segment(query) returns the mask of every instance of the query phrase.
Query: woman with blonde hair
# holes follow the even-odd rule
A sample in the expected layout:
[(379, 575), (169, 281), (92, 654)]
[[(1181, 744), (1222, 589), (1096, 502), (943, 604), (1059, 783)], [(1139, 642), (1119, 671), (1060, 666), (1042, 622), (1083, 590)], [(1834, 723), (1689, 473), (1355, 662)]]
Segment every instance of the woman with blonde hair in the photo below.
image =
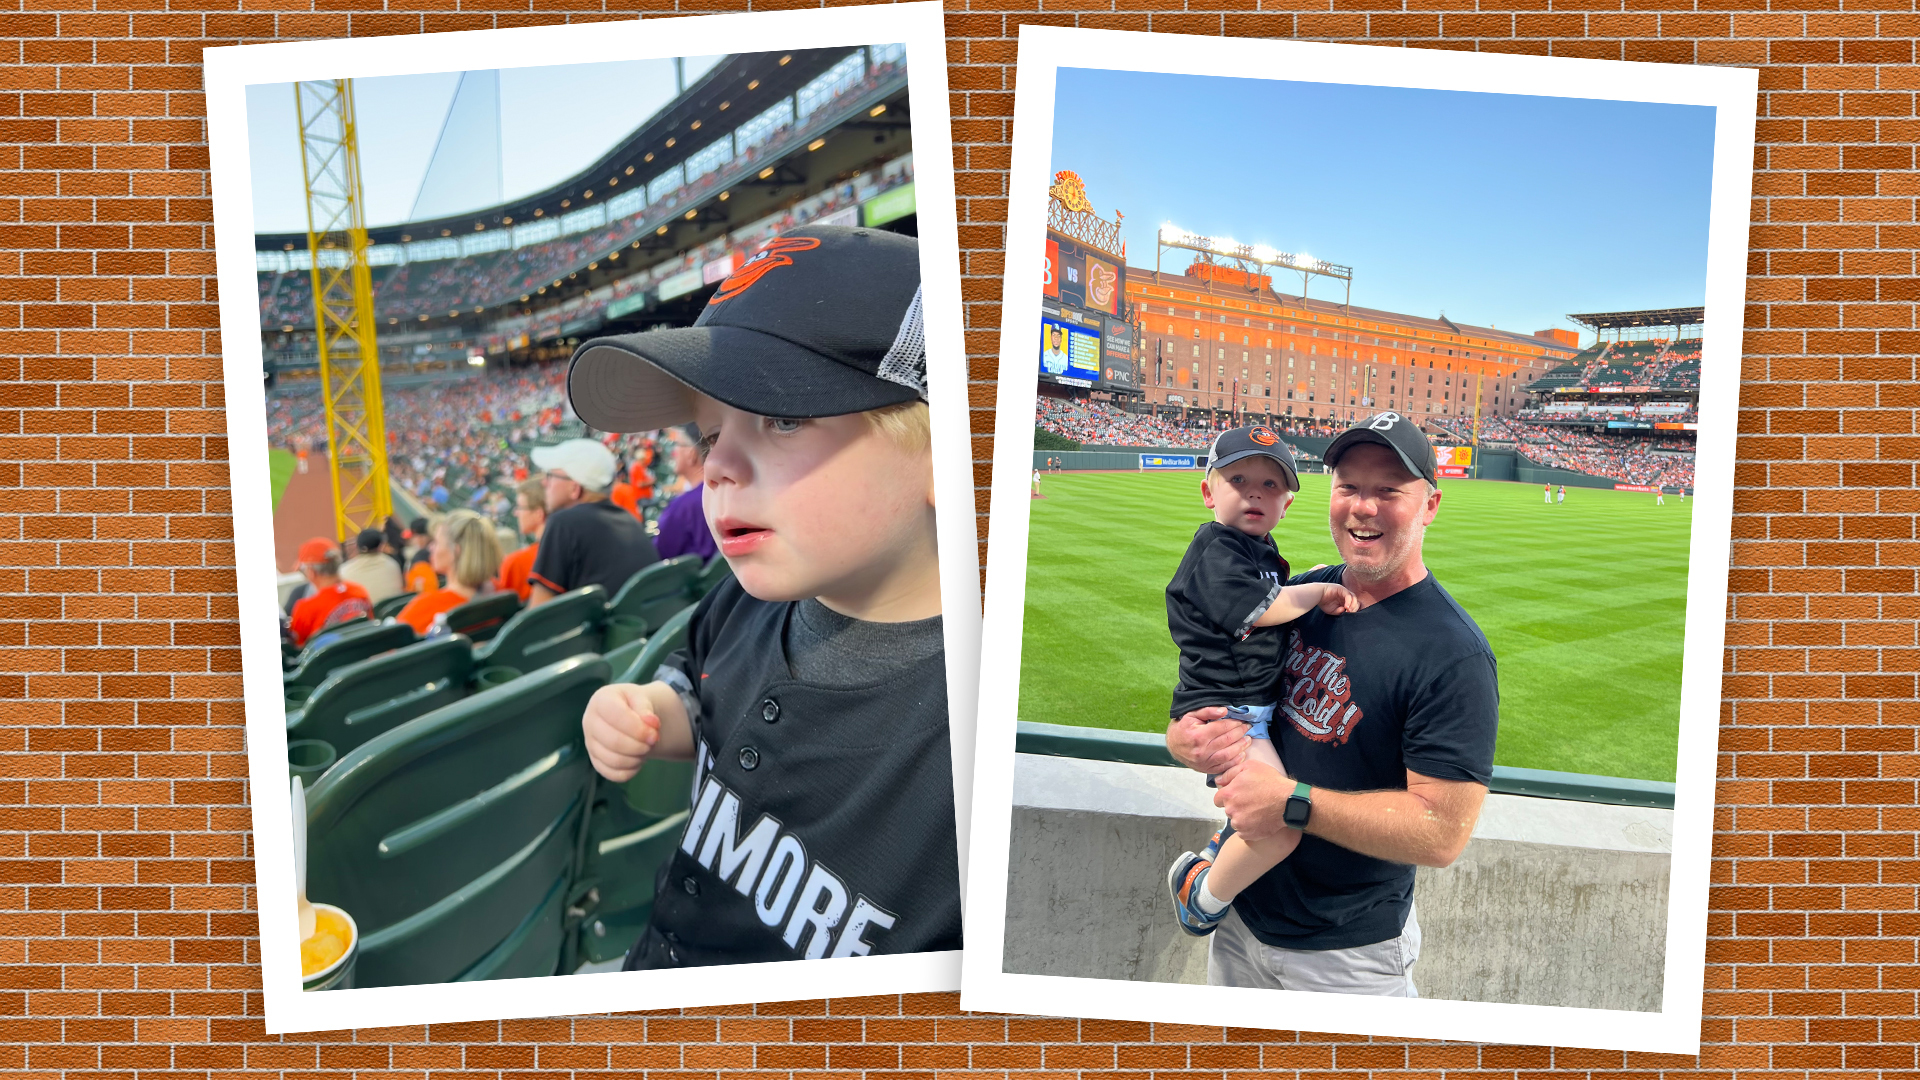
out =
[(395, 617), (410, 626), (423, 636), (437, 636), (446, 632), (444, 614), (478, 596), (493, 591), (492, 581), (501, 566), (502, 554), (492, 525), (477, 512), (462, 509), (449, 513), (434, 525), (432, 535), (431, 568), (446, 579), (443, 588), (414, 597)]

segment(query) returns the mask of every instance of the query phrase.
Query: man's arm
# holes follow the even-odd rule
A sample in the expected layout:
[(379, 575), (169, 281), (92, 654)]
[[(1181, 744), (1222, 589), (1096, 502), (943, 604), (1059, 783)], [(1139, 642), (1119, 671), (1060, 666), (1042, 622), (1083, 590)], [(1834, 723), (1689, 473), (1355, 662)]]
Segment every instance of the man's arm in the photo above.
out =
[[(1488, 789), (1478, 782), (1437, 779), (1407, 770), (1408, 789), (1350, 793), (1315, 787), (1312, 792), (1312, 812), (1306, 831), (1347, 849), (1397, 863), (1441, 867), (1449, 866), (1467, 845)], [(1237, 830), (1253, 840), (1277, 834), (1284, 826), (1282, 811), (1295, 781), (1261, 764), (1244, 762), (1222, 774), (1214, 803), (1226, 809)]]
[(558, 595), (537, 581), (531, 583), (529, 596), (524, 606), (526, 608), (536, 607), (552, 600)]
[(1252, 740), (1245, 735), (1249, 725), (1236, 721), (1224, 721), (1227, 711), (1225, 706), (1211, 706), (1192, 711), (1169, 723), (1166, 744), (1171, 755), (1185, 767), (1210, 774), (1218, 774), (1243, 758)]

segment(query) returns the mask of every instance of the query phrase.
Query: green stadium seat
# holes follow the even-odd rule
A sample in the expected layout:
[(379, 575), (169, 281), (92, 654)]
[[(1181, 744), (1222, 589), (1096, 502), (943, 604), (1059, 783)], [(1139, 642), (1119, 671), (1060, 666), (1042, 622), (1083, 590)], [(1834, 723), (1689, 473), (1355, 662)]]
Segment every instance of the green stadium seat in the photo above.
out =
[(646, 648), (648, 638), (641, 638), (613, 647), (609, 647), (603, 654), (613, 672), (625, 672)]
[(504, 668), (524, 673), (576, 654), (600, 652), (602, 645), (602, 630), (607, 614), (604, 589), (594, 584), (561, 595), (540, 606), (521, 610), (506, 622), (494, 639), (474, 649), (475, 668)]
[(696, 579), (695, 586), (696, 599), (703, 597), (721, 582), (732, 575), (731, 566), (724, 557), (716, 554), (707, 562)]
[(604, 784), (597, 788), (579, 884), (575, 891), (585, 915), (578, 928), (575, 949), (583, 962), (600, 963), (624, 955), (649, 921), (659, 870), (671, 857), (682, 836), (690, 802), (692, 763), (656, 761), (645, 764), (638, 775), (620, 787)]
[(626, 668), (618, 672), (612, 682), (641, 683), (652, 681), (654, 671), (668, 654), (684, 646), (694, 606), (689, 605), (670, 618), (646, 641), (645, 645)]
[(702, 559), (696, 555), (683, 555), (648, 566), (632, 576), (609, 603), (609, 614), (639, 616), (651, 627), (661, 626), (674, 614), (699, 597), (693, 589), (703, 567)]
[(298, 687), (315, 688), (336, 669), (416, 642), (418, 638), (413, 629), (403, 624), (382, 624), (363, 621), (339, 630), (330, 629), (314, 638), (302, 653), (297, 666), (283, 676), (287, 689)]
[(574, 924), (567, 902), (576, 880), (596, 780), (582, 741), (580, 718), (591, 694), (606, 681), (608, 666), (597, 656), (574, 657), (416, 718), (360, 746), (321, 777), (308, 796), (309, 895), (350, 911), (362, 933), (355, 975), (357, 986), (385, 986), (552, 975), (572, 951)]
[(488, 641), (498, 634), (505, 624), (521, 607), (518, 595), (510, 590), (476, 598), (447, 612), (446, 624), (450, 632), (460, 634), (476, 642)]
[(377, 602), (373, 606), (373, 617), (378, 620), (393, 617), (419, 594), (412, 592), (407, 592), (389, 597)]
[(336, 669), (306, 698), (302, 709), (288, 713), (288, 739), (324, 739), (341, 756), (399, 724), (466, 697), (473, 666), (472, 643), (460, 635), (450, 635), (416, 643)]

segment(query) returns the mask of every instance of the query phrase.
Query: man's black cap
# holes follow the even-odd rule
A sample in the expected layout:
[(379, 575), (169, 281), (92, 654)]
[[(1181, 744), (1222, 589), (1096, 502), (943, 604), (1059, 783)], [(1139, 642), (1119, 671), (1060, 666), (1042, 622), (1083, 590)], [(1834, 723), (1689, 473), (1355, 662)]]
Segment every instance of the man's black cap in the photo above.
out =
[(355, 543), (359, 552), (364, 553), (377, 551), (382, 545), (385, 539), (384, 533), (380, 529), (368, 528), (363, 530), (357, 535)]
[(576, 349), (568, 372), (567, 393), (574, 411), (592, 428), (615, 432), (652, 430), (693, 421), (695, 391), (757, 415), (791, 418), (833, 417), (926, 398), (926, 368), (917, 240), (897, 234), (863, 227), (813, 226), (793, 230), (770, 241), (723, 281), (693, 326), (589, 340)]
[(1230, 429), (1219, 434), (1211, 445), (1208, 455), (1208, 471), (1216, 470), (1251, 456), (1265, 456), (1280, 464), (1289, 491), (1299, 492), (1300, 486), (1291, 448), (1266, 426), (1256, 425)]
[(1377, 443), (1393, 449), (1407, 470), (1438, 488), (1437, 455), (1430, 441), (1415, 422), (1395, 412), (1388, 411), (1375, 414), (1358, 422), (1333, 440), (1322, 455), (1329, 468), (1334, 467), (1347, 449), (1359, 443)]

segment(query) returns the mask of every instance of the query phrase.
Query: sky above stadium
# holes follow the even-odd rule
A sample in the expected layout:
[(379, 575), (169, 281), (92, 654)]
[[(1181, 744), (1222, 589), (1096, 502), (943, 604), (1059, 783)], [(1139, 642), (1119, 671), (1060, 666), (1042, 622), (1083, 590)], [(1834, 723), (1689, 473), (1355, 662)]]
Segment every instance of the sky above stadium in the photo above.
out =
[[(498, 74), (498, 169), (474, 167), (473, 143), (489, 144), (495, 137), (482, 128), (493, 121), (491, 105), (475, 100), (449, 118), (461, 72), (355, 79), (354, 88), (368, 226), (381, 226), (410, 220), (437, 146), (445, 144), (446, 165), (437, 171), (430, 199), (434, 215), (466, 212), (538, 191), (581, 171), (674, 98), (676, 89), (673, 60), (638, 61), (502, 69)], [(297, 115), (292, 83), (252, 85), (247, 88), (249, 146), (257, 233), (304, 232), (306, 223)], [(690, 85), (720, 60), (721, 56), (685, 57), (685, 81)]]
[[(1099, 216), (1123, 213), (1129, 266), (1153, 269), (1160, 224), (1352, 266), (1355, 305), (1529, 333), (1551, 327), (1579, 329), (1565, 314), (1699, 305), (1704, 297), (1714, 111), (1707, 107), (1062, 68), (1058, 75), (1052, 169), (1077, 171)], [(1315, 277), (1308, 295), (1339, 300), (1344, 283)], [(1180, 273), (1192, 254), (1169, 250), (1160, 269)], [(1283, 292), (1299, 293), (1299, 274), (1281, 273), (1274, 283)]]

